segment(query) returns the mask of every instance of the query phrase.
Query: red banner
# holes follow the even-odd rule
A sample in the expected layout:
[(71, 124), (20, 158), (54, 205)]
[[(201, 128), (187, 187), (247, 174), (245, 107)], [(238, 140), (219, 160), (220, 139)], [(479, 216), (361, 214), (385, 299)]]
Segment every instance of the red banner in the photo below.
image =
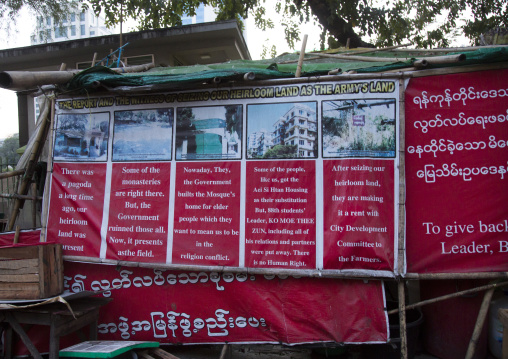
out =
[(394, 164), (392, 160), (329, 160), (324, 162), (324, 183), (325, 192), (324, 211), (324, 269), (350, 269), (367, 268), (375, 270), (394, 270), (394, 257), (393, 246), (395, 242), (394, 217)]
[[(387, 325), (382, 282), (349, 280), (283, 277), (211, 272), (182, 272), (65, 262), (65, 287), (72, 292), (87, 290), (106, 290), (102, 296), (113, 298), (112, 302), (102, 309), (98, 328), (99, 338), (106, 340), (155, 340), (161, 343), (205, 343), (266, 342), (292, 344), (315, 342), (360, 343), (387, 342)], [(107, 291), (115, 286), (120, 288)]]
[(506, 204), (508, 200), (508, 112), (507, 108), (508, 90), (508, 69), (417, 78), (411, 80), (406, 91), (406, 180), (407, 187), (406, 238), (408, 272), (463, 272), (508, 271), (508, 255), (508, 212)]
[(107, 228), (107, 258), (122, 260), (161, 263), (166, 262), (166, 253), (168, 230), (168, 215), (170, 196), (169, 191), (170, 163), (114, 163), (112, 171), (111, 190), (108, 227)]
[(199, 263), (205, 265), (238, 266), (240, 218), (238, 209), (240, 205), (240, 162), (202, 162), (200, 163), (178, 163), (176, 178), (175, 214), (173, 234), (173, 263), (186, 264)]
[(51, 209), (49, 214), (47, 238), (54, 240), (63, 243), (63, 251), (68, 255), (95, 257), (99, 256), (101, 240), (100, 234), (102, 222), (106, 176), (106, 164), (98, 163), (55, 163), (53, 167), (51, 195)]
[(305, 268), (316, 268), (316, 236), (315, 165), (314, 161), (262, 161), (248, 163), (247, 167), (246, 230), (246, 250), (245, 261), (247, 267)]
[(398, 82), (392, 80), (337, 83), (220, 90), (220, 95), (214, 90), (187, 91), (181, 94), (140, 95), (89, 99), (87, 109), (79, 105), (85, 102), (64, 99), (57, 102), (54, 148), (54, 163), (47, 238), (63, 244), (65, 256), (100, 259), (107, 263), (122, 261), (158, 264), (170, 267), (200, 266), (207, 270), (211, 267), (271, 268), (275, 271), (361, 270), (394, 277), (397, 218), (394, 193), (397, 186)]

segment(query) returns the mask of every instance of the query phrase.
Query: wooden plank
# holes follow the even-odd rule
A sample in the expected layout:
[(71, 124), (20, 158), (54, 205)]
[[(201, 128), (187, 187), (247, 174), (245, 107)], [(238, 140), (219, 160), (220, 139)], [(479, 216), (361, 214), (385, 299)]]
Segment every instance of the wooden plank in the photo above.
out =
[(7, 283), (0, 283), (0, 291), (10, 291), (23, 290), (23, 289), (27, 290), (34, 291), (39, 289), (38, 282), (28, 283), (25, 282), (21, 283), (14, 283), (11, 282)]
[(47, 251), (46, 245), (41, 245), (43, 246), (38, 246), (38, 257), (39, 263), (38, 261), (39, 269), (38, 267), (39, 275), (39, 285), (41, 292), (41, 296), (44, 297), (48, 297), (47, 288), (48, 287), (46, 266), (45, 264), (46, 256), (45, 254)]
[(38, 246), (20, 246), (17, 247), (0, 248), (0, 260), (5, 259), (25, 259), (38, 258)]
[(0, 276), (2, 275), (6, 275), (25, 274), (38, 274), (38, 268), (36, 267), (26, 267), (28, 268), (10, 269), (0, 269)]
[(28, 268), (33, 268), (33, 269), (37, 268), (38, 264), (38, 260), (36, 259), (22, 259), (18, 260), (14, 260), (0, 261), (0, 274), (2, 270), (22, 270)]
[(23, 274), (21, 275), (0, 275), (0, 282), (4, 282), (25, 283), (39, 283), (39, 277), (41, 277), (37, 274)]
[(56, 244), (55, 247), (55, 266), (56, 275), (55, 275), (57, 283), (57, 292), (59, 293), (63, 293), (64, 291), (64, 286), (63, 259), (63, 252), (62, 245), (60, 244)]
[(150, 353), (151, 352), (154, 355), (159, 357), (162, 359), (179, 359), (179, 358), (171, 354), (160, 348), (154, 348), (156, 349), (151, 349)]
[(48, 251), (49, 259), (49, 267), (48, 271), (49, 279), (49, 292), (51, 296), (59, 294), (63, 291), (63, 276), (60, 284), (60, 275), (63, 271), (63, 266), (60, 262), (59, 253), (58, 247), (61, 249), (61, 246), (51, 245)]
[(0, 283), (0, 299), (40, 299), (40, 292), (38, 283)]

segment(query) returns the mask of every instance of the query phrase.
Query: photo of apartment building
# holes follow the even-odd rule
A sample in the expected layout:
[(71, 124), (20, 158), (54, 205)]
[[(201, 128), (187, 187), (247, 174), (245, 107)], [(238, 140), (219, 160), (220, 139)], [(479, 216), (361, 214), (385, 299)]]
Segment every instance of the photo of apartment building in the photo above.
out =
[[(315, 158), (317, 155), (317, 130), (316, 105), (314, 102), (304, 103), (254, 105), (248, 106), (248, 134), (249, 138), (247, 152), (249, 158)], [(272, 128), (271, 132), (268, 128)]]

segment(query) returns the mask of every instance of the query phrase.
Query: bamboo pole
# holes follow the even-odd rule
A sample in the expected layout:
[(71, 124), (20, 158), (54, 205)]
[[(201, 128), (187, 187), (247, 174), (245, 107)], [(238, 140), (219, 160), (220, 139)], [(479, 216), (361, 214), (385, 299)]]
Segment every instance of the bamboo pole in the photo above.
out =
[(17, 226), (16, 228), (15, 235), (13, 240), (13, 244), (18, 244), (19, 240), (20, 230), (20, 226)]
[(40, 242), (46, 242), (47, 240), (46, 236), (47, 232), (47, 224), (49, 208), (49, 195), (51, 184), (51, 177), (53, 165), (53, 149), (54, 135), (55, 103), (55, 99), (51, 99), (50, 108), (50, 118), (49, 147), (49, 152), (48, 156), (46, 176), (43, 197), (43, 207), (41, 215), (41, 229)]
[[(364, 49), (345, 53), (341, 53), (341, 55), (355, 55), (368, 53), (379, 52), (387, 51), (400, 48), (403, 47), (411, 46), (413, 44), (409, 43), (406, 43), (408, 44), (405, 44), (390, 46), (382, 48)], [(329, 53), (333, 54), (332, 52)]]
[(23, 195), (4, 193), (0, 193), (0, 198), (14, 199), (33, 200), (42, 200), (42, 197), (38, 196), (36, 197), (28, 195)]
[[(42, 114), (43, 121), (40, 127), (33, 145), (28, 164), (27, 164), (21, 185), (19, 186), (18, 194), (23, 195), (27, 194), (32, 177), (36, 167), (37, 161), (39, 157), (49, 129), (48, 114), (49, 110), (45, 109)], [(13, 206), (7, 228), (7, 231), (11, 231), (14, 227), (15, 222), (20, 210), (24, 203), (24, 199), (17, 198)]]
[(402, 58), (404, 59), (398, 58), (381, 58), (365, 56), (345, 55), (328, 54), (320, 53), (313, 53), (313, 55), (317, 55), (319, 57), (336, 58), (334, 59), (351, 60), (359, 61), (372, 62), (402, 62), (410, 59), (408, 58)]
[(417, 68), (422, 68), (432, 64), (447, 64), (460, 62), (465, 60), (467, 55), (463, 54), (459, 54), (457, 55), (438, 56), (432, 57), (428, 57), (417, 60), (413, 62), (413, 65)]
[[(8, 71), (0, 72), (0, 87), (3, 88), (13, 90), (26, 90), (40, 86), (53, 84), (54, 85), (62, 85), (68, 82), (77, 74), (83, 70), (68, 70), (66, 71), (35, 71), (31, 72), (27, 71)], [(115, 68), (109, 69), (118, 73), (130, 73), (147, 71), (155, 66), (153, 62), (149, 64), (139, 65), (129, 67)]]
[(299, 58), (295, 75), (296, 78), (299, 78), (301, 75), (302, 68), (305, 54), (306, 45), (308, 37), (307, 33), (306, 35), (305, 33), (302, 43), (301, 50)]
[(37, 215), (36, 211), (37, 205), (37, 198), (38, 200), (37, 193), (37, 184), (34, 182), (33, 181), (31, 188), (32, 192), (32, 196), (31, 201), (32, 199), (31, 206), (32, 212), (31, 210), (32, 218), (32, 228), (36, 228), (37, 226)]
[(418, 274), (414, 273), (406, 274), (403, 278), (410, 280), (432, 280), (455, 279), (494, 279), (498, 278), (500, 279), (504, 279), (508, 278), (508, 272), (484, 272), (482, 273), (422, 273)]
[(400, 346), (400, 359), (408, 359), (407, 340), (406, 312), (405, 303), (405, 285), (403, 280), (399, 280), (398, 285), (398, 306), (399, 314), (400, 336), (401, 341)]
[(483, 46), (463, 47), (449, 48), (427, 49), (404, 49), (402, 48), (397, 51), (401, 52), (405, 52), (424, 53), (436, 53), (441, 52), (441, 53), (445, 52), (446, 53), (464, 51), (475, 51), (480, 49), (491, 48), (495, 48), (508, 47), (508, 45), (489, 45), (487, 46)]
[[(506, 286), (508, 286), (508, 282), (503, 282), (499, 283), (495, 283), (482, 286), (445, 295), (416, 303), (406, 306), (406, 310), (418, 308), (427, 305), (450, 299), (483, 291), (493, 288), (500, 288)], [(394, 309), (387, 312), (388, 315), (397, 313), (399, 309)]]
[(220, 358), (218, 359), (225, 359), (229, 348), (229, 344), (225, 343), (227, 344), (224, 344), (222, 349), (221, 351)]
[(227, 273), (242, 273), (262, 275), (277, 275), (322, 278), (332, 278), (355, 279), (369, 280), (378, 279), (395, 279), (393, 273), (385, 271), (381, 273), (374, 272), (367, 275), (363, 271), (351, 270), (328, 270), (324, 271), (316, 269), (311, 270), (293, 269), (265, 268), (234, 267), (189, 265), (177, 264), (155, 263), (147, 263), (124, 261), (114, 260), (94, 257), (72, 256), (65, 255), (62, 259), (72, 262), (84, 262), (120, 266), (167, 270), (196, 271)]
[(18, 169), (20, 170), (16, 170), (8, 172), (0, 173), (0, 180), (11, 177), (23, 175), (25, 173), (25, 169)]
[(399, 155), (399, 162), (398, 166), (399, 170), (399, 174), (398, 215), (398, 261), (397, 265), (398, 273), (400, 274), (405, 272), (405, 199), (406, 195), (405, 186), (405, 84), (404, 79), (399, 79), (399, 149), (398, 147)]
[(489, 307), (495, 288), (491, 288), (485, 293), (480, 309), (470, 342), (469, 343), (468, 349), (466, 353), (465, 359), (472, 359), (474, 355), (480, 335), (482, 331)]

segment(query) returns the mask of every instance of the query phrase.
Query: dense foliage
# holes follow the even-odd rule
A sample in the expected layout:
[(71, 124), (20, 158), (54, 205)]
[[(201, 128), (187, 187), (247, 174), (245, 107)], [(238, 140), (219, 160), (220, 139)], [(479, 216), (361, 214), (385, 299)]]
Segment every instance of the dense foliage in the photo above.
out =
[[(369, 0), (284, 0), (280, 1), (252, 0), (156, 0), (89, 0), (81, 6), (90, 6), (97, 13), (104, 12), (108, 26), (115, 25), (127, 19), (133, 19), (137, 21), (140, 30), (176, 26), (182, 25), (182, 15), (194, 16), (198, 7), (202, 4), (212, 6), (216, 12), (216, 20), (244, 19), (253, 15), (257, 27), (264, 29), (273, 27), (273, 22), (267, 15), (267, 8), (272, 5), (283, 18), (281, 22), (285, 29), (284, 35), (290, 47), (294, 48), (295, 42), (300, 40), (299, 25), (304, 22), (314, 22), (322, 28), (322, 47), (332, 47), (343, 46), (349, 41), (350, 47), (388, 46), (410, 41), (418, 47), (447, 47), (454, 36), (463, 34), (469, 38), (472, 44), (479, 44), (479, 35), (497, 27), (508, 27), (508, 2), (503, 0), (392, 0), (388, 2)], [(76, 0), (0, 0), (0, 17), (12, 19), (22, 6), (27, 6), (41, 14), (51, 13), (61, 18), (67, 9), (75, 5)]]
[(16, 152), (19, 147), (19, 138), (18, 134), (13, 134), (15, 135), (10, 136), (4, 140), (0, 144), (0, 163), (6, 165), (4, 164), (8, 164), (12, 165), (16, 164), (20, 157)]

